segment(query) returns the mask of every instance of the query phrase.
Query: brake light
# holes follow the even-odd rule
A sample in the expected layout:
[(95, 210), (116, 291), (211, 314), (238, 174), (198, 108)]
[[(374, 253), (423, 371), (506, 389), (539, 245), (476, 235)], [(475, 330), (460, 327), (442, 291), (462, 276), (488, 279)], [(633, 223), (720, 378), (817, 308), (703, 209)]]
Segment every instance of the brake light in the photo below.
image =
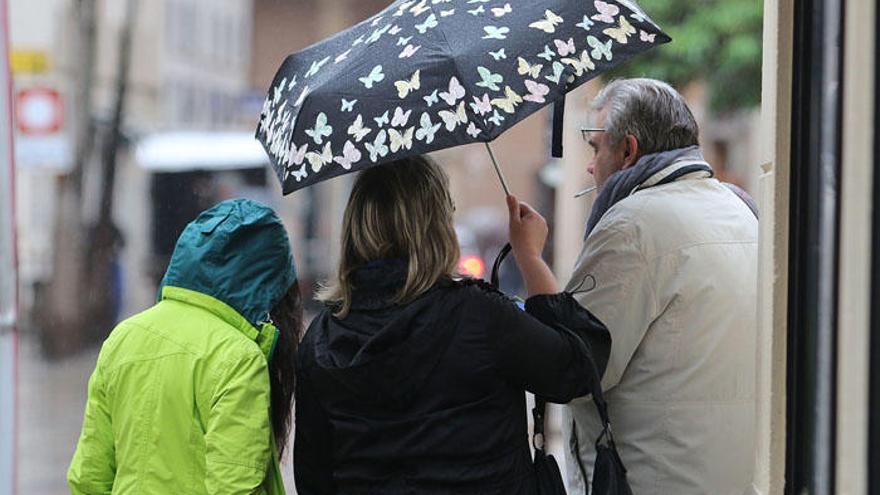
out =
[(485, 263), (479, 256), (467, 256), (460, 259), (459, 269), (462, 274), (477, 278), (483, 278), (485, 271)]

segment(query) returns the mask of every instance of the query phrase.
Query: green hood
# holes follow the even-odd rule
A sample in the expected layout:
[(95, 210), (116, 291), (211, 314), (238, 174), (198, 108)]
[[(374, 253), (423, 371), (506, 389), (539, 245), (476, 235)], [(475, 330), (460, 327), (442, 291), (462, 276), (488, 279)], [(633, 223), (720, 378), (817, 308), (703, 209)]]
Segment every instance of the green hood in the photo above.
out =
[(195, 291), (212, 297), (233, 308), (257, 329), (269, 319), (268, 313), (281, 299), (297, 278), (287, 233), (280, 220), (271, 208), (250, 200), (238, 199), (223, 202), (204, 212), (186, 227), (178, 241), (159, 291), (160, 299), (164, 287), (176, 287)]

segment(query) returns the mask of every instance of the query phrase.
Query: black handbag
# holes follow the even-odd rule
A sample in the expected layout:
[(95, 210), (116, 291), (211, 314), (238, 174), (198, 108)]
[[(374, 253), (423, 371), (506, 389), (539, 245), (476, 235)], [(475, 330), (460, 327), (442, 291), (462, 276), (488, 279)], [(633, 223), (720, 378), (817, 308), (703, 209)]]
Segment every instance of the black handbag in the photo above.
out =
[[(607, 404), (600, 385), (593, 390), (593, 400), (603, 424), (603, 430), (595, 442), (596, 456), (593, 473), (592, 495), (633, 495), (626, 477), (627, 471), (619, 455), (613, 436)], [(538, 495), (567, 495), (558, 464), (554, 456), (547, 454), (545, 450), (545, 423), (546, 401), (539, 396), (535, 396), (535, 405), (532, 411), (533, 423), (532, 445), (534, 449), (533, 468), (535, 475)], [(589, 495), (590, 491), (587, 485), (587, 476), (579, 452), (579, 443), (576, 426), (573, 420), (571, 433), (575, 457), (583, 478), (585, 495)], [(496, 289), (499, 285), (499, 270), (502, 263), (512, 250), (509, 243), (504, 246), (493, 264), (490, 282)], [(574, 341), (585, 347), (583, 341), (566, 328), (560, 329), (573, 335)], [(600, 377), (596, 376), (594, 382), (600, 384)]]
[[(603, 430), (595, 442), (596, 456), (593, 472), (592, 485), (592, 495), (632, 495), (632, 491), (626, 477), (627, 471), (619, 455), (614, 439), (607, 407), (601, 387), (593, 393), (593, 399), (603, 424)], [(574, 455), (584, 481), (586, 493), (587, 474), (580, 456), (579, 441), (575, 422), (572, 419), (571, 430), (571, 436)]]
[(565, 487), (557, 461), (554, 456), (546, 453), (545, 448), (544, 422), (546, 407), (546, 401), (535, 395), (535, 405), (532, 411), (534, 423), (533, 429), (532, 442), (534, 449), (533, 465), (538, 495), (566, 495)]

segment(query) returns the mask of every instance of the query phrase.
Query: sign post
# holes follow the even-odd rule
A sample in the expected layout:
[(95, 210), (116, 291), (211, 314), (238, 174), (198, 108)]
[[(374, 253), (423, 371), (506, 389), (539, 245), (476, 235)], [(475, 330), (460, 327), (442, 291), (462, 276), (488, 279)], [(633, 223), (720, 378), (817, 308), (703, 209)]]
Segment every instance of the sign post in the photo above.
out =
[[(15, 492), (16, 403), (17, 351), (18, 345), (16, 327), (18, 316), (18, 285), (16, 251), (15, 189), (12, 117), (13, 108), (9, 59), (8, 6), (6, 0), (0, 0), (0, 71), (0, 495), (10, 495)], [(47, 117), (45, 102), (32, 100), (30, 110), (34, 123), (51, 127), (51, 112)]]

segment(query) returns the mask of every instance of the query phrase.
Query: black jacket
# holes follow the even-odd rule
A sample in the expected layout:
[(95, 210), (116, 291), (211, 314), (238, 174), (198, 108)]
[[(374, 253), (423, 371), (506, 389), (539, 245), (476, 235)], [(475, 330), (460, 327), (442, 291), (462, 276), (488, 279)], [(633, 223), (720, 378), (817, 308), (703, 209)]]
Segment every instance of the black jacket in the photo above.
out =
[(294, 461), (298, 495), (422, 494), (513, 495), (535, 493), (528, 439), (525, 390), (562, 404), (590, 392), (604, 369), (611, 343), (607, 330), (567, 294), (533, 297), (526, 302), (526, 309), (547, 324), (527, 314), (501, 294), (478, 282), (441, 282), (417, 300), (401, 307), (389, 301), (403, 283), (406, 265), (399, 262), (376, 262), (354, 273), (353, 311), (341, 321), (325, 310), (311, 324), (300, 346), (297, 378)]

